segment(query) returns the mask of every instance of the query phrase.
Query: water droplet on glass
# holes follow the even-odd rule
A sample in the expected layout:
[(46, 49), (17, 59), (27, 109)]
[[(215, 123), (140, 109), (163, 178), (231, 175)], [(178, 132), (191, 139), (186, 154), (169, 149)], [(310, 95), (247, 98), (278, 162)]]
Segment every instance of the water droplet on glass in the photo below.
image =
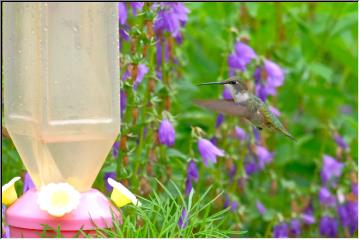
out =
[(73, 29), (74, 32), (77, 32), (78, 31), (78, 27), (74, 26)]
[(47, 32), (48, 30), (48, 28), (46, 27), (44, 27), (44, 31)]

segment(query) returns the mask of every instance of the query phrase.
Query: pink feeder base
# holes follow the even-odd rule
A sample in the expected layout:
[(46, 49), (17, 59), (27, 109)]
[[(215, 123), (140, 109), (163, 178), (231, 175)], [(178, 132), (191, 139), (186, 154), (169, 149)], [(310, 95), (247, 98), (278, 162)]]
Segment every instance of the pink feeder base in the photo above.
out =
[[(113, 224), (112, 223), (114, 218), (121, 223), (122, 219), (118, 210), (111, 204), (110, 200), (97, 190), (93, 189), (87, 192), (81, 193), (80, 205), (70, 213), (66, 214), (62, 217), (54, 217), (39, 208), (37, 204), (37, 192), (34, 188), (28, 191), (12, 205), (6, 210), (6, 221), (10, 228), (10, 237), (17, 238), (21, 238), (52, 237), (57, 235), (54, 231), (48, 230), (44, 234), (44, 224), (56, 230), (59, 226), (62, 236), (67, 237), (73, 237), (79, 235), (79, 229), (88, 234), (95, 234), (95, 228), (112, 228)], [(80, 234), (79, 237), (84, 236)]]

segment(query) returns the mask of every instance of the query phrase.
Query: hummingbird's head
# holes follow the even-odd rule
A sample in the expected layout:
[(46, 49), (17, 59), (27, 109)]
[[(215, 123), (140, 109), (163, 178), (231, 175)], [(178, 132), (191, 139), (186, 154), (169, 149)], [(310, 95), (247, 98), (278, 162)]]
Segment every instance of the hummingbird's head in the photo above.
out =
[(199, 84), (200, 85), (210, 85), (217, 84), (230, 85), (236, 90), (240, 92), (247, 91), (248, 89), (245, 83), (242, 81), (237, 77), (233, 77), (224, 81), (218, 82), (211, 82)]

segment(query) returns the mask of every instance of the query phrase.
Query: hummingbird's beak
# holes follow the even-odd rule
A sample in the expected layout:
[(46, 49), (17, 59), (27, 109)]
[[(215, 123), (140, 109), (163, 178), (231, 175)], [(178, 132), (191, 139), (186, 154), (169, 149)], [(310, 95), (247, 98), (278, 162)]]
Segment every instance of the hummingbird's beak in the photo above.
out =
[(207, 85), (222, 84), (226, 84), (230, 81), (224, 81), (220, 82), (210, 82), (198, 84), (198, 86)]

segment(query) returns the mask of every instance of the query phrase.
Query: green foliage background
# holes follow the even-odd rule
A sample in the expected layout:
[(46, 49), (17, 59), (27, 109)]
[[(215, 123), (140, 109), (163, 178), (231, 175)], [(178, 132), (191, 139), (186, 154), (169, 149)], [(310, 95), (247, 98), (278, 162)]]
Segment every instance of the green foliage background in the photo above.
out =
[[(324, 153), (336, 157), (336, 144), (332, 138), (335, 128), (351, 147), (344, 175), (353, 171), (357, 172), (358, 144), (358, 80), (358, 32), (357, 3), (212, 3), (185, 3), (190, 12), (188, 22), (183, 31), (184, 41), (176, 50), (181, 65), (179, 78), (172, 80), (173, 87), (172, 112), (176, 120), (176, 143), (174, 148), (167, 150), (168, 158), (167, 164), (173, 169), (172, 180), (180, 186), (184, 186), (186, 171), (186, 155), (188, 151), (191, 131), (191, 126), (200, 126), (210, 137), (216, 134), (215, 129), (216, 114), (193, 105), (193, 100), (199, 98), (220, 98), (222, 93), (222, 87), (197, 87), (198, 83), (223, 79), (228, 76), (227, 58), (239, 36), (248, 36), (249, 44), (257, 53), (279, 64), (287, 72), (283, 86), (279, 88), (277, 96), (270, 99), (271, 104), (281, 111), (281, 119), (298, 140), (296, 144), (277, 134), (267, 134), (267, 147), (276, 153), (274, 161), (263, 173), (253, 176), (242, 195), (234, 191), (234, 195), (240, 204), (238, 213), (226, 212), (228, 228), (247, 230), (247, 237), (271, 236), (271, 229), (278, 212), (288, 217), (292, 214), (290, 204), (293, 198), (301, 196), (311, 196), (316, 198), (320, 178), (319, 174)], [(14, 147), (9, 139), (2, 139), (2, 180), (3, 184), (15, 176), (22, 175), (25, 170)], [(223, 160), (219, 160), (215, 168), (200, 170), (200, 179), (210, 179), (215, 193), (227, 183)], [(227, 116), (220, 135), (224, 138), (230, 138), (227, 130), (239, 124), (246, 129), (246, 124)], [(99, 175), (94, 186), (104, 190), (103, 181), (103, 172), (118, 163), (110, 155), (103, 169)], [(265, 217), (259, 216), (255, 207), (255, 200), (260, 198), (269, 211)], [(209, 184), (204, 180), (195, 185), (195, 192), (204, 193)], [(234, 145), (224, 150), (236, 158), (241, 146)], [(278, 189), (275, 195), (269, 194), (272, 179), (277, 179)], [(141, 161), (130, 155), (129, 172), (134, 171), (135, 161)], [(305, 236), (309, 237), (318, 236), (317, 228), (313, 227)], [(347, 176), (340, 183), (348, 187), (351, 180)], [(352, 108), (350, 113), (344, 113), (340, 110), (345, 106)], [(161, 179), (161, 165), (154, 176)], [(215, 210), (221, 209), (220, 205), (213, 206)]]

